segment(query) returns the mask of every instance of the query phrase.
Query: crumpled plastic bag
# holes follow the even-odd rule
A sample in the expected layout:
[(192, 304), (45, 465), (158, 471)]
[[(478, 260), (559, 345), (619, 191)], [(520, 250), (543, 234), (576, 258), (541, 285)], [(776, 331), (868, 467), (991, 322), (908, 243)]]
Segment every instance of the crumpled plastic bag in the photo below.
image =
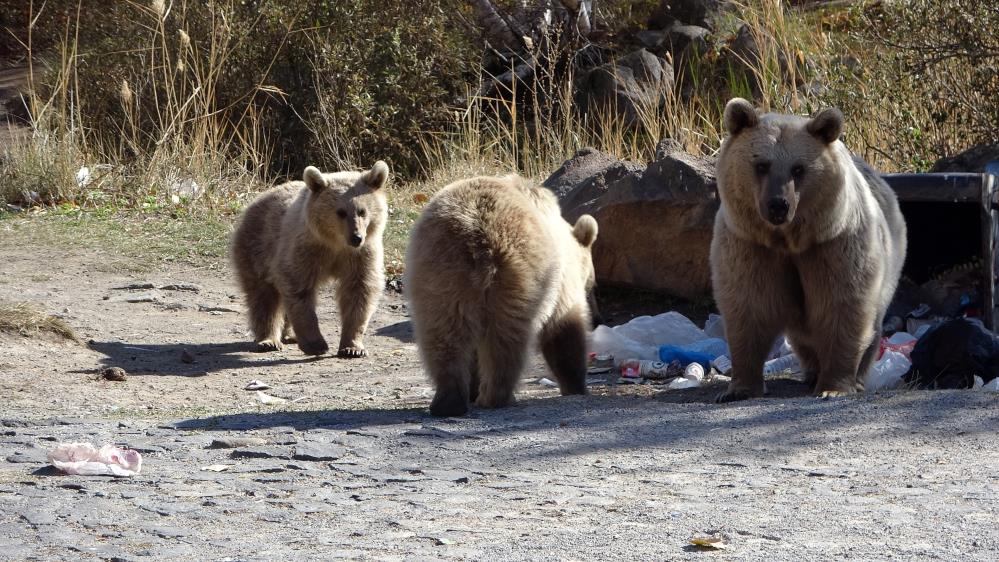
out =
[(682, 346), (705, 340), (708, 336), (689, 319), (680, 313), (672, 311), (654, 316), (642, 316), (634, 318), (628, 323), (611, 328), (604, 325), (598, 326), (591, 335), (591, 350), (599, 354), (611, 354), (618, 360), (636, 359), (651, 360), (659, 360), (659, 345), (668, 344)]
[(141, 471), (142, 459), (140, 454), (135, 450), (118, 448), (112, 445), (107, 444), (98, 449), (89, 443), (60, 443), (48, 456), (49, 461), (58, 469), (66, 474), (77, 475), (97, 475), (132, 476), (137, 474)]

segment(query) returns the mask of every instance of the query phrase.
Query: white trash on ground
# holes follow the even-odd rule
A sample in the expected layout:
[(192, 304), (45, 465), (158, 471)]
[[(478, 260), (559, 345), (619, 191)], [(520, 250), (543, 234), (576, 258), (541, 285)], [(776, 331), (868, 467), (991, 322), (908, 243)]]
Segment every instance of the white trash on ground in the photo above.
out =
[(132, 476), (137, 474), (141, 471), (142, 459), (140, 454), (135, 450), (117, 448), (112, 445), (105, 445), (98, 449), (89, 443), (60, 443), (48, 456), (49, 461), (58, 469), (66, 474), (77, 475), (97, 475)]
[(639, 316), (625, 324), (611, 328), (605, 325), (598, 326), (593, 332), (591, 338), (591, 351), (601, 354), (610, 354), (618, 358), (626, 358), (652, 360), (659, 360), (658, 348), (664, 344), (682, 346), (708, 339), (707, 334), (682, 314), (672, 311), (654, 316)]
[(890, 350), (886, 350), (882, 356), (869, 370), (865, 382), (865, 390), (870, 392), (885, 389), (892, 389), (897, 387), (901, 384), (903, 376), (908, 372), (911, 366), (911, 362), (904, 354)]

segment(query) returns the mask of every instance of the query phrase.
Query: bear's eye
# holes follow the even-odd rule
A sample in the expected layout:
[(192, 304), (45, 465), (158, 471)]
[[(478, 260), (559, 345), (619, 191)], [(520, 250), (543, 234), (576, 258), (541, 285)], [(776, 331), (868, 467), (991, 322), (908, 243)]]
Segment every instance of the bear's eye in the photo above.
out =
[(755, 170), (758, 175), (764, 175), (768, 173), (770, 169), (770, 162), (759, 162), (755, 164)]
[(345, 219), (347, 216), (347, 212), (343, 209), (338, 209), (336, 213), (341, 219)]
[(791, 175), (796, 179), (801, 177), (805, 173), (805, 169), (803, 165), (798, 164), (791, 167)]
[(366, 216), (366, 212), (364, 209), (360, 209), (357, 211), (357, 215), (362, 218)]

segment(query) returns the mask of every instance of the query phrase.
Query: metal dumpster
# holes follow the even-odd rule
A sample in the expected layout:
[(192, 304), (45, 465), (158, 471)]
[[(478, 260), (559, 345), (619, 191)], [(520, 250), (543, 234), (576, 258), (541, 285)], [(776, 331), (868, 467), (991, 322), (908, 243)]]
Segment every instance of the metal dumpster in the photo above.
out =
[(941, 269), (976, 262), (980, 271), (981, 318), (986, 326), (994, 332), (999, 324), (999, 311), (996, 299), (996, 248), (999, 231), (999, 203), (996, 198), (999, 187), (999, 163), (989, 164), (985, 173), (885, 174), (884, 178), (897, 194), (902, 212), (906, 219), (908, 234), (908, 252), (903, 275), (917, 284), (925, 282)]

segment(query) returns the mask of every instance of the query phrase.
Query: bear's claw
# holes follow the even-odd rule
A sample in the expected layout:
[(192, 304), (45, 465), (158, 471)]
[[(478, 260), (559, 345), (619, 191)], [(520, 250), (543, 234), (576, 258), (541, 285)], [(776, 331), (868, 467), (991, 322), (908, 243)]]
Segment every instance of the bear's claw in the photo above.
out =
[(280, 351), (283, 349), (283, 345), (280, 341), (271, 339), (267, 339), (256, 342), (257, 347), (257, 351), (262, 352), (267, 352)]
[(337, 356), (341, 358), (359, 358), (367, 356), (367, 352), (365, 348), (357, 346), (349, 346), (345, 347), (341, 347), (338, 351)]

